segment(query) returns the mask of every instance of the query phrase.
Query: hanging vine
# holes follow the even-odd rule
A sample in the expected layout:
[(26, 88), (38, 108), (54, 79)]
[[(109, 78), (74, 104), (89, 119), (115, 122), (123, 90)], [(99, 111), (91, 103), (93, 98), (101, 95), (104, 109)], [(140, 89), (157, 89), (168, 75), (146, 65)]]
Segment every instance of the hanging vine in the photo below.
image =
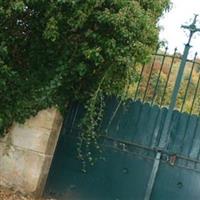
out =
[(85, 105), (86, 111), (81, 124), (83, 132), (80, 137), (78, 145), (78, 154), (83, 163), (89, 162), (93, 164), (97, 161), (92, 155), (92, 150), (98, 155), (102, 154), (98, 141), (98, 135), (95, 130), (102, 118), (105, 104), (104, 100), (105, 96), (114, 95), (125, 98), (124, 87), (127, 91), (127, 79), (133, 81), (136, 75), (134, 69), (133, 62), (146, 62), (157, 44), (159, 28), (156, 23), (164, 10), (168, 8), (169, 0), (144, 0), (140, 1), (136, 0), (131, 1), (127, 0), (94, 0), (77, 1), (71, 0), (17, 0), (9, 0), (5, 1), (0, 1), (0, 135), (5, 135), (7, 129), (14, 121), (22, 123), (28, 118), (35, 115), (41, 110), (53, 106), (57, 106), (63, 114), (66, 110), (66, 102), (80, 101)]

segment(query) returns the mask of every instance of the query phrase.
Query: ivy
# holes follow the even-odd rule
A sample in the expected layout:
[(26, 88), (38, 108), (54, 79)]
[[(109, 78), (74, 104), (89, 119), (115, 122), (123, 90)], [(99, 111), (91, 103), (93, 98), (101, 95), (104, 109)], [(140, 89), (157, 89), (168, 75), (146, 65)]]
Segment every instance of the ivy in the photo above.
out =
[(37, 114), (39, 110), (54, 106), (58, 107), (63, 114), (67, 108), (67, 102), (79, 101), (85, 105), (86, 113), (82, 121), (81, 126), (83, 130), (78, 145), (78, 153), (79, 157), (82, 161), (86, 160), (93, 164), (95, 160), (91, 155), (91, 150), (94, 146), (97, 152), (101, 153), (98, 141), (98, 135), (95, 131), (103, 115), (104, 101), (104, 96), (114, 95), (120, 97), (125, 98), (125, 91), (129, 82), (134, 81), (137, 74), (133, 64), (136, 62), (142, 63), (146, 62), (157, 45), (159, 28), (157, 22), (163, 11), (167, 9), (169, 4), (169, 0), (154, 0), (152, 1), (132, 0), (17, 0), (0, 1), (0, 134), (4, 135), (7, 129), (14, 121), (22, 123), (28, 118)]

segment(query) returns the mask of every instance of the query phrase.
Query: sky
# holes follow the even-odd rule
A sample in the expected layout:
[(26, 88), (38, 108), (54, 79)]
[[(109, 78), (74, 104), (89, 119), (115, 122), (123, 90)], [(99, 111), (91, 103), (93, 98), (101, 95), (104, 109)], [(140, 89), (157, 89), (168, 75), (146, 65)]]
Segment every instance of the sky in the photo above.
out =
[[(176, 47), (178, 48), (178, 52), (182, 53), (184, 48), (184, 44), (187, 43), (188, 39), (188, 33), (190, 32), (181, 28), (181, 25), (188, 25), (193, 21), (194, 15), (195, 14), (199, 14), (199, 16), (197, 19), (197, 28), (200, 28), (200, 0), (171, 0), (172, 4), (172, 7), (169, 12), (165, 13), (163, 17), (160, 20), (159, 25), (162, 26), (162, 30), (160, 32), (160, 40), (164, 40), (167, 41), (170, 53), (174, 51), (172, 50)], [(200, 57), (200, 32), (195, 34), (194, 35), (194, 36), (191, 43), (192, 47), (190, 51), (190, 57), (191, 57), (196, 53), (194, 52), (198, 52), (198, 57)]]

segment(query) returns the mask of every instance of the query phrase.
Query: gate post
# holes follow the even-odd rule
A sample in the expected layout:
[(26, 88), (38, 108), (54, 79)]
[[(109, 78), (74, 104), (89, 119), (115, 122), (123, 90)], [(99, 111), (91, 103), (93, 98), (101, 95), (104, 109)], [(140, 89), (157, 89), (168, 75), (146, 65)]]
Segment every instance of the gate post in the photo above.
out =
[(193, 22), (188, 26), (182, 25), (181, 27), (185, 29), (188, 29), (190, 32), (189, 38), (187, 44), (185, 44), (185, 47), (177, 76), (176, 81), (171, 98), (171, 99), (168, 111), (165, 120), (163, 128), (161, 134), (161, 136), (158, 147), (160, 151), (156, 153), (156, 155), (151, 173), (147, 187), (147, 189), (145, 195), (144, 200), (150, 200), (152, 192), (152, 191), (160, 164), (160, 160), (162, 155), (162, 150), (167, 146), (170, 135), (169, 130), (171, 122), (173, 111), (176, 105), (176, 101), (181, 84), (182, 79), (190, 48), (191, 48), (190, 42), (194, 33), (199, 32), (200, 32), (200, 28), (196, 28), (196, 20), (198, 15), (195, 15)]

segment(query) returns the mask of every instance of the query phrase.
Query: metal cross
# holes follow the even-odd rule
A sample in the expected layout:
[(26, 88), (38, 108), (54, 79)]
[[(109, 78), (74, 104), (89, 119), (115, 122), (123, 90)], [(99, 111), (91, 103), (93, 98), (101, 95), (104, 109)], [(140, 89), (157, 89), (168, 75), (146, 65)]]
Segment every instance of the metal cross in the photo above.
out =
[(168, 132), (169, 130), (170, 125), (173, 112), (174, 109), (176, 105), (176, 101), (179, 91), (181, 84), (182, 79), (184, 72), (185, 67), (187, 60), (188, 55), (189, 53), (189, 49), (191, 48), (190, 44), (192, 37), (196, 32), (200, 32), (200, 28), (197, 28), (196, 26), (197, 16), (199, 15), (195, 15), (193, 21), (189, 26), (183, 25), (181, 27), (189, 30), (190, 32), (189, 38), (187, 44), (186, 42), (185, 46), (179, 69), (177, 76), (170, 103), (168, 112), (166, 117), (165, 122), (163, 129), (159, 147), (162, 148), (164, 148), (168, 142), (169, 136)]
[(195, 15), (194, 18), (193, 22), (188, 26), (186, 25), (182, 25), (181, 28), (188, 29), (190, 32), (189, 39), (187, 44), (190, 44), (193, 34), (197, 32), (200, 32), (200, 28), (198, 28), (196, 27), (196, 23), (198, 15)]
[(159, 168), (162, 152), (166, 147), (168, 143), (170, 136), (169, 130), (170, 128), (173, 112), (174, 109), (176, 105), (176, 101), (179, 91), (181, 84), (181, 82), (183, 75), (189, 52), (190, 47), (191, 48), (190, 44), (193, 34), (197, 32), (200, 32), (200, 28), (196, 28), (197, 16), (199, 15), (195, 15), (194, 18), (193, 22), (188, 26), (186, 25), (182, 25), (181, 27), (190, 31), (190, 33), (188, 41), (185, 45), (185, 47), (182, 58), (177, 76), (175, 85), (173, 91), (169, 108), (166, 116), (164, 125), (162, 131), (161, 138), (159, 144), (159, 149), (156, 155), (153, 166), (152, 170), (147, 187), (146, 193), (144, 199), (145, 200), (150, 200), (153, 188), (157, 174)]

